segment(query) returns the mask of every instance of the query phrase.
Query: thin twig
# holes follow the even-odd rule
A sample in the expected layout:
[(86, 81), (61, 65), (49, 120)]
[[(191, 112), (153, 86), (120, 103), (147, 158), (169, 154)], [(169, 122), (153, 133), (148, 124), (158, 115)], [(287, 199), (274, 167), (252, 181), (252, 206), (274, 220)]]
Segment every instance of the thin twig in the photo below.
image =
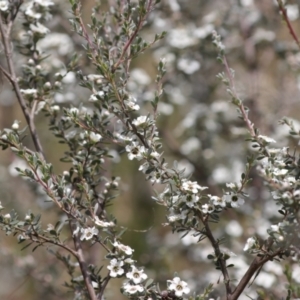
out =
[(287, 9), (285, 8), (283, 3), (282, 0), (277, 0), (278, 5), (281, 12), (283, 16), (283, 18), (287, 25), (290, 33), (297, 45), (300, 50), (300, 42), (291, 24), (287, 14)]
[(70, 228), (72, 235), (74, 244), (76, 251), (76, 257), (78, 261), (81, 271), (83, 277), (87, 288), (90, 299), (91, 300), (95, 300), (99, 299), (96, 294), (94, 288), (93, 289), (91, 278), (88, 271), (87, 264), (84, 257), (81, 243), (79, 237), (74, 232), (76, 229), (76, 225), (74, 221), (75, 220), (70, 220), (69, 223)]
[(3, 22), (1, 15), (0, 17), (0, 29), (2, 40), (4, 46), (4, 50), (8, 67), (8, 71), (4, 71), (4, 67), (1, 67), (1, 70), (11, 83), (15, 91), (17, 98), (22, 110), (24, 116), (28, 125), (33, 142), (35, 146), (36, 151), (40, 153), (44, 159), (43, 149), (40, 141), (38, 136), (34, 121), (34, 119), (30, 114), (27, 108), (26, 103), (20, 90), (16, 75), (12, 58), (12, 49), (10, 36), (12, 24), (12, 20), (5, 26)]
[(123, 63), (125, 54), (126, 54), (128, 49), (132, 43), (134, 39), (137, 35), (138, 33), (141, 29), (143, 25), (145, 20), (148, 16), (151, 10), (152, 2), (152, 0), (149, 0), (146, 13), (145, 14), (143, 17), (141, 15), (136, 26), (136, 28), (126, 43), (118, 60), (114, 65), (112, 68), (112, 72), (113, 72), (118, 68), (121, 63)]
[(205, 227), (205, 234), (209, 240), (214, 249), (215, 253), (216, 256), (220, 265), (220, 268), (224, 278), (225, 288), (226, 286), (226, 293), (228, 297), (231, 293), (230, 279), (226, 264), (226, 260), (223, 258), (223, 254), (221, 250), (220, 249), (218, 241), (215, 239), (208, 224), (208, 218), (203, 218), (202, 214), (199, 210), (198, 215), (199, 219), (201, 220)]
[[(239, 103), (238, 107), (242, 115), (250, 134), (253, 137), (257, 137), (257, 136), (254, 129), (254, 124), (249, 120), (248, 115), (242, 102)], [(233, 93), (235, 98), (238, 99), (238, 96), (235, 87), (232, 73), (229, 66), (226, 58), (225, 55), (222, 58), (225, 68), (227, 76), (228, 77), (231, 90)]]
[(108, 272), (108, 274), (103, 282), (101, 286), (101, 290), (99, 294), (98, 293), (98, 298), (101, 299), (102, 299), (103, 295), (103, 294), (108, 283), (111, 278), (109, 274)]
[(235, 289), (228, 299), (229, 300), (235, 300), (239, 298), (239, 297), (246, 287), (248, 283), (259, 268), (260, 268), (267, 262), (271, 260), (282, 252), (282, 249), (278, 249), (277, 251), (272, 254), (261, 257), (257, 256), (252, 262), (247, 271), (244, 275)]

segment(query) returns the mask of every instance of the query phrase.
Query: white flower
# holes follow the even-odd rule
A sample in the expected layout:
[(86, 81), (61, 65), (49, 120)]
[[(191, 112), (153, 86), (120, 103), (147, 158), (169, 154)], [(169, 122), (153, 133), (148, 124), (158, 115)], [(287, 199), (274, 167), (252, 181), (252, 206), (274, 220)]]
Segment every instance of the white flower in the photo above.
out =
[(253, 248), (254, 248), (256, 241), (256, 239), (252, 237), (250, 238), (248, 238), (245, 246), (243, 250), (244, 251), (248, 251), (252, 249)]
[(110, 261), (110, 265), (107, 266), (107, 269), (110, 270), (110, 275), (111, 277), (115, 277), (120, 276), (124, 274), (124, 269), (121, 267), (125, 264), (124, 263), (123, 261), (119, 261), (115, 258)]
[(150, 153), (150, 157), (153, 158), (158, 159), (159, 158), (161, 154), (156, 151), (153, 151)]
[(273, 172), (272, 173), (276, 176), (283, 176), (287, 174), (289, 172), (287, 171), (289, 170), (285, 169), (274, 168)]
[(87, 74), (87, 79), (91, 81), (96, 81), (94, 82), (100, 83), (100, 81), (102, 81), (104, 77), (102, 76), (104, 75), (94, 74), (89, 74), (88, 76)]
[(104, 92), (103, 91), (99, 91), (95, 94), (92, 94), (89, 99), (90, 102), (95, 102), (99, 100), (100, 97), (101, 99), (104, 95)]
[(130, 96), (129, 99), (124, 101), (124, 103), (128, 109), (132, 111), (136, 111), (140, 109), (140, 107), (137, 103), (136, 105), (136, 99), (134, 97)]
[(25, 12), (24, 12), (26, 16), (34, 19), (40, 19), (42, 17), (42, 13), (36, 12), (34, 4), (34, 2), (29, 2), (27, 6)]
[(174, 280), (168, 280), (168, 290), (173, 291), (175, 292), (175, 296), (180, 297), (184, 296), (183, 295), (183, 294), (187, 294), (190, 292), (190, 288), (189, 288), (187, 283), (184, 281), (180, 280), (179, 276), (172, 279)]
[(259, 135), (258, 138), (266, 142), (267, 143), (275, 143), (277, 142), (273, 139), (269, 137), (263, 135)]
[(75, 236), (80, 232), (80, 228), (78, 225), (77, 227), (73, 232), (73, 236)]
[(50, 6), (55, 5), (53, 4), (55, 3), (50, 0), (34, 0), (35, 3), (41, 6), (46, 8)]
[(136, 119), (132, 121), (134, 122), (132, 122), (136, 127), (140, 127), (145, 125), (146, 123), (147, 125), (147, 116), (140, 116)]
[(61, 108), (57, 105), (54, 105), (51, 107), (51, 111), (59, 111), (60, 109)]
[(210, 201), (211, 201), (213, 205), (217, 206), (226, 207), (226, 202), (224, 198), (221, 198), (217, 196), (212, 196), (210, 197)]
[(90, 132), (89, 137), (92, 142), (96, 143), (100, 141), (102, 137), (100, 134), (92, 132)]
[(124, 286), (124, 290), (125, 292), (130, 294), (134, 294), (138, 292), (143, 292), (144, 290), (144, 288), (140, 285), (131, 285), (130, 283), (126, 283)]
[(35, 97), (37, 93), (37, 89), (21, 89), (20, 91), (26, 98)]
[(183, 190), (194, 193), (195, 194), (199, 193), (198, 192), (198, 190), (199, 190), (203, 191), (201, 190), (207, 189), (207, 187), (203, 187), (197, 184), (197, 183), (195, 180), (194, 182), (185, 180), (184, 182), (183, 180), (182, 188)]
[(212, 213), (215, 209), (214, 205), (210, 204), (204, 204), (201, 209), (204, 214), (208, 214)]
[(197, 43), (197, 38), (193, 36), (192, 35), (190, 31), (189, 31), (185, 28), (177, 28), (170, 31), (169, 31), (167, 39), (168, 43), (173, 47), (181, 49), (191, 46)]
[(271, 231), (274, 232), (280, 233), (279, 232), (279, 226), (277, 225), (271, 225), (270, 228), (271, 226)]
[[(63, 56), (67, 55), (73, 51), (74, 51), (74, 45), (70, 36), (66, 34), (62, 33), (54, 32), (56, 33), (49, 33), (46, 38), (39, 40), (38, 44), (38, 48), (42, 51), (54, 53), (53, 54), (54, 57), (57, 57), (57, 55)], [(74, 73), (74, 77), (72, 74), (70, 79), (73, 80), (72, 77), (74, 78), (74, 82), (76, 78), (76, 74), (74, 72), (70, 72), (70, 73)], [(61, 76), (62, 77), (58, 76), (58, 80), (61, 80), (65, 75), (60, 74)], [(66, 79), (64, 78), (64, 83), (66, 83), (67, 85)], [(62, 66), (60, 64), (56, 66), (58, 67)], [(67, 78), (69, 77), (68, 75)]]
[(191, 208), (194, 207), (197, 202), (198, 202), (199, 198), (199, 197), (195, 195), (189, 195), (191, 194), (187, 195), (185, 198), (185, 201), (183, 202), (187, 203), (185, 204)]
[(133, 249), (128, 246), (122, 244), (116, 241), (116, 242), (113, 243), (113, 246), (117, 248), (119, 250), (123, 252), (128, 255), (133, 255), (131, 254), (135, 251)]
[(74, 107), (73, 107), (69, 109), (69, 112), (74, 115), (77, 116), (79, 112), (79, 109)]
[(171, 223), (173, 223), (181, 219), (181, 215), (177, 214), (172, 214), (168, 216), (167, 217), (168, 221)]
[(40, 23), (38, 22), (35, 24), (30, 24), (30, 30), (34, 33), (41, 35), (39, 36), (44, 36), (51, 31), (46, 27)]
[(226, 187), (230, 188), (231, 189), (235, 188), (237, 186), (233, 183), (226, 183)]
[[(9, 172), (11, 176), (15, 177), (19, 175), (19, 170), (18, 172), (16, 168), (19, 168), (21, 172), (22, 171), (25, 171), (26, 167), (27, 169), (28, 167), (27, 163), (23, 160), (19, 159), (21, 158), (16, 157), (9, 166), (8, 169)], [(3, 139), (3, 136), (2, 137)]]
[(9, 220), (11, 219), (11, 215), (8, 213), (4, 215), (3, 218), (8, 221)]
[(13, 131), (14, 130), (18, 130), (19, 129), (19, 125), (18, 121), (14, 121), (13, 125), (12, 126)]
[(294, 21), (298, 19), (299, 17), (299, 9), (298, 4), (288, 4), (290, 5), (286, 5), (285, 7), (287, 14), (288, 18), (290, 21)]
[(294, 190), (293, 193), (294, 198), (298, 200), (300, 197), (300, 190), (298, 189), (299, 190)]
[(132, 266), (132, 269), (130, 273), (129, 271), (126, 275), (127, 278), (132, 280), (135, 284), (138, 284), (142, 282), (147, 279), (148, 276), (145, 274), (143, 270), (139, 270), (134, 266)]
[(3, 11), (7, 11), (9, 7), (9, 2), (6, 0), (1, 0), (0, 3), (0, 10)]
[(244, 204), (244, 200), (241, 198), (240, 198), (235, 194), (227, 194), (229, 195), (225, 195), (222, 197), (224, 201), (225, 201), (231, 204), (231, 207), (238, 207)]
[(147, 162), (146, 162), (140, 166), (138, 170), (144, 172), (142, 173), (146, 173), (149, 168), (150, 168), (150, 164)]
[(134, 142), (130, 145), (127, 145), (125, 149), (126, 149), (127, 152), (129, 152), (128, 155), (129, 160), (133, 160), (135, 157), (137, 160), (141, 160), (143, 157), (143, 153), (145, 152), (145, 148), (142, 146), (138, 145), (138, 143)]
[(99, 230), (97, 228), (93, 227), (89, 227), (87, 228), (82, 228), (81, 230), (82, 236), (81, 234), (80, 240), (84, 240), (84, 239), (88, 240), (92, 239), (93, 236), (98, 234)]
[(50, 231), (55, 229), (54, 225), (53, 225), (49, 223), (47, 226), (47, 229), (45, 230)]
[(134, 263), (134, 260), (128, 257), (129, 258), (125, 258), (124, 261), (124, 263), (129, 264), (130, 264), (130, 265)]
[(98, 216), (95, 216), (94, 220), (95, 224), (101, 227), (107, 228), (105, 227), (111, 227), (115, 225), (113, 222), (107, 222), (100, 220)]
[(181, 58), (178, 60), (177, 67), (177, 68), (185, 73), (190, 75), (191, 74), (195, 73), (196, 71), (200, 69), (200, 64), (198, 61), (186, 58)]

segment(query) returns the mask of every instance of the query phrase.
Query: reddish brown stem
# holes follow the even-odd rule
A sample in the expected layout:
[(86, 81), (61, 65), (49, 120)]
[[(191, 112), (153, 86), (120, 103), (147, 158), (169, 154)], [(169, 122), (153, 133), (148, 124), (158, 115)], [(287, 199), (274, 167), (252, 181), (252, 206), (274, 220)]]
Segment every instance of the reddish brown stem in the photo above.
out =
[(283, 3), (282, 0), (277, 0), (279, 8), (280, 12), (281, 11), (283, 18), (287, 25), (290, 33), (297, 45), (300, 50), (300, 42), (291, 24), (287, 14), (287, 9), (285, 8)]

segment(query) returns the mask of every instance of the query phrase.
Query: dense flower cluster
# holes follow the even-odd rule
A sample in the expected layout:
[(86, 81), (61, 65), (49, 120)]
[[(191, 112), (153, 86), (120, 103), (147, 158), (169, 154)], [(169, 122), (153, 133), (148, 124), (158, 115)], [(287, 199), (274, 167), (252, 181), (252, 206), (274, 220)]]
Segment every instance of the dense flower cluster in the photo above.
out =
[[(19, 244), (28, 241), (37, 248), (49, 244), (59, 249), (50, 251), (66, 266), (70, 279), (66, 286), (73, 290), (76, 299), (103, 299), (109, 282), (117, 278), (123, 278), (121, 292), (130, 299), (185, 299), (195, 286), (194, 300), (206, 299), (216, 286), (209, 285), (202, 294), (197, 295), (196, 281), (185, 272), (189, 284), (177, 275), (166, 282), (166, 290), (162, 290), (146, 273), (134, 256), (138, 251), (122, 243), (122, 236), (125, 230), (108, 208), (114, 199), (126, 189), (122, 179), (114, 176), (114, 165), (124, 159), (137, 162), (135, 167), (151, 186), (155, 203), (164, 207), (168, 226), (175, 235), (181, 235), (183, 247), (204, 241), (203, 251), (189, 252), (191, 259), (210, 260), (221, 273), (228, 299), (238, 299), (254, 274), (258, 275), (266, 262), (299, 255), (299, 239), (300, 159), (285, 146), (274, 146), (276, 139), (261, 134), (249, 117), (249, 110), (237, 92), (234, 76), (225, 56), (225, 47), (219, 34), (214, 29), (218, 18), (212, 14), (205, 17), (202, 25), (189, 24), (175, 29), (155, 1), (116, 1), (105, 15), (100, 16), (100, 4), (93, 7), (90, 24), (86, 26), (82, 17), (80, 0), (70, 0), (72, 18), (68, 17), (73, 28), (80, 38), (80, 43), (66, 34), (53, 32), (52, 10), (58, 4), (49, 0), (12, 1), (0, 0), (0, 32), (8, 69), (1, 66), (1, 71), (13, 88), (28, 126), (28, 131), (19, 120), (11, 121), (11, 127), (0, 131), (0, 145), (4, 150), (8, 148), (18, 157), (9, 168), (11, 176), (21, 175), (34, 188), (42, 201), (59, 210), (59, 220), (44, 228), (41, 216), (30, 211), (21, 219), (13, 209), (10, 213), (0, 202), (0, 223), (2, 230), (17, 237)], [(235, 118), (230, 116), (228, 104), (219, 101), (210, 107), (198, 101), (175, 127), (174, 132), (184, 144), (177, 147), (161, 124), (160, 115), (168, 116), (183, 107), (191, 93), (185, 86), (187, 76), (196, 76), (202, 67), (192, 48), (201, 44), (201, 50), (212, 36), (215, 54), (225, 70), (217, 76), (225, 86), (231, 100), (244, 124), (244, 131), (239, 128), (232, 129), (232, 133), (243, 137), (247, 131), (247, 142), (251, 147), (245, 163), (232, 177), (220, 163), (210, 175), (203, 176), (205, 163), (197, 160), (211, 161), (216, 154), (206, 146), (214, 143), (214, 136), (221, 133), (222, 123)], [(241, 222), (229, 220), (223, 229), (222, 218), (231, 213), (230, 218), (252, 210), (248, 193), (257, 192), (248, 188), (252, 178), (258, 174), (268, 189), (271, 201), (279, 207), (279, 216), (272, 215), (261, 230), (255, 223), (251, 230), (243, 230)], [(48, 159), (36, 128), (36, 116), (42, 114), (47, 118), (50, 131), (66, 149), (61, 161), (69, 168), (57, 175)], [(132, 61), (165, 36), (162, 26), (170, 29), (161, 53), (155, 48), (154, 57), (158, 56), (155, 87), (151, 87), (150, 73), (133, 67)], [(240, 273), (230, 274), (231, 260), (243, 266), (245, 257), (239, 261), (231, 251), (223, 247), (221, 234), (245, 238), (244, 252), (254, 256), (253, 262)], [(84, 40), (87, 63), (81, 64), (78, 55), (69, 56)], [(284, 18), (298, 18), (294, 9), (285, 10), (282, 2), (278, 0), (278, 6)], [(141, 32), (145, 25), (158, 32), (148, 43)], [(281, 123), (289, 127), (290, 134), (299, 138), (300, 134), (291, 120), (284, 118)], [(178, 19), (181, 2), (168, 0), (169, 8)], [(182, 83), (177, 84), (171, 76), (164, 77), (167, 68), (180, 73)], [(29, 132), (36, 150), (31, 150), (24, 145), (24, 138)], [(100, 260), (88, 257), (90, 249), (96, 249), (103, 256)], [(183, 159), (173, 162), (166, 155), (166, 148)], [(22, 66), (16, 68), (12, 53), (19, 55)], [(240, 1), (243, 8), (253, 6), (252, 1)], [(214, 181), (222, 183), (218, 188), (213, 188)], [(14, 25), (20, 34), (12, 35)], [(256, 32), (256, 41), (264, 39)], [(232, 148), (233, 156), (240, 150)], [(150, 239), (154, 241), (160, 239), (153, 235)], [(235, 283), (234, 277), (243, 278)], [(152, 14), (156, 6), (159, 12)], [(23, 18), (20, 25), (17, 16)], [(204, 184), (203, 177), (210, 179)], [(213, 231), (215, 223), (219, 230)], [(167, 243), (174, 244), (171, 237)]]

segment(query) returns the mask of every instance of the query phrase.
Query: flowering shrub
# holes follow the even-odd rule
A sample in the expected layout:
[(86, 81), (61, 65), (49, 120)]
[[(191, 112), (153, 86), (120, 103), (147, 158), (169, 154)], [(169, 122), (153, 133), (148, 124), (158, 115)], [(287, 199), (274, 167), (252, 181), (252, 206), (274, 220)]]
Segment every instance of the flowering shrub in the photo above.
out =
[[(235, 75), (227, 60), (226, 48), (218, 31), (228, 40), (227, 23), (217, 25), (217, 17), (207, 13), (202, 25), (196, 28), (196, 23), (177, 28), (171, 24), (184, 17), (184, 6), (192, 14), (193, 10), (185, 2), (145, 0), (94, 4), (88, 25), (83, 16), (83, 8), (80, 0), (71, 0), (66, 12), (51, 0), (10, 1), (0, 0), (0, 25), (3, 58), (0, 69), (20, 107), (25, 120), (11, 120), (12, 126), (0, 131), (0, 146), (13, 154), (13, 162), (9, 165), (10, 175), (22, 177), (31, 190), (31, 196), (22, 195), (29, 208), (26, 213), (14, 200), (12, 205), (3, 197), (0, 208), (0, 225), (5, 234), (16, 236), (18, 243), (26, 245), (21, 249), (45, 249), (63, 264), (58, 266), (47, 256), (50, 278), (42, 280), (32, 272), (34, 280), (44, 282), (38, 290), (39, 298), (52, 299), (56, 296), (75, 299), (116, 299), (116, 285), (126, 299), (242, 299), (246, 297), (261, 299), (295, 299), (300, 297), (296, 277), (300, 239), (299, 232), (299, 176), (300, 165), (296, 149), (292, 152), (288, 138), (278, 134), (278, 147), (274, 146), (276, 139), (262, 134), (250, 117), (250, 112), (236, 86)], [(122, 177), (127, 162), (132, 160), (133, 173), (143, 178), (155, 204), (153, 219), (161, 213), (155, 206), (163, 207), (162, 229), (170, 228), (174, 236), (167, 232), (163, 238), (154, 229), (136, 230), (129, 226), (127, 233), (121, 218), (130, 210), (123, 205), (121, 212), (111, 210), (110, 206), (118, 207), (126, 190), (126, 174)], [(189, 80), (197, 79), (196, 73), (201, 74), (201, 65), (197, 56), (200, 48), (201, 55), (209, 57), (205, 68), (212, 68), (216, 57), (224, 69), (217, 76), (229, 94), (231, 109), (226, 101), (217, 101), (210, 105), (195, 95), (199, 92), (204, 98), (203, 83), (194, 95)], [(47, 130), (64, 146), (60, 164), (52, 162), (50, 153), (61, 148), (46, 150), (47, 140), (43, 137), (44, 119), (48, 124)], [(295, 16), (295, 7), (287, 7), (279, 0), (275, 11), (283, 17), (296, 44), (300, 45), (290, 20)], [(135, 61), (147, 55), (154, 48), (152, 62), (157, 66), (153, 81), (146, 71), (134, 67)], [(148, 234), (148, 254), (143, 257), (134, 237), (133, 245), (125, 243), (138, 232)], [(296, 123), (288, 118), (282, 118), (281, 123), (289, 128), (290, 135), (297, 139), (299, 135)], [(274, 41), (268, 32), (257, 32), (251, 36), (255, 43)], [(252, 2), (243, 0), (238, 5), (241, 15), (256, 11)], [(155, 267), (155, 255), (160, 255), (171, 261), (170, 269)], [(184, 260), (176, 258), (176, 244), (178, 248), (191, 263), (187, 268), (176, 269)], [(64, 270), (69, 274), (63, 277), (65, 289), (60, 289), (52, 278)], [(227, 130), (238, 137), (220, 146), (220, 140)], [(225, 164), (218, 163), (221, 159), (240, 164), (231, 174)], [(137, 199), (141, 200), (138, 183), (131, 183)], [(237, 118), (231, 112), (235, 106), (242, 123), (234, 125)], [(167, 124), (166, 120), (177, 114), (176, 126)], [(254, 58), (249, 55), (249, 68), (256, 68)], [(217, 79), (213, 78), (209, 83), (209, 89), (215, 89)], [(170, 129), (183, 144), (179, 147)], [(68, 35), (61, 33), (62, 29), (73, 29)], [(51, 222), (45, 227), (45, 218)], [(276, 287), (285, 278), (285, 284)], [(191, 96), (190, 107), (186, 99)], [(256, 20), (248, 25), (255, 26)]]

